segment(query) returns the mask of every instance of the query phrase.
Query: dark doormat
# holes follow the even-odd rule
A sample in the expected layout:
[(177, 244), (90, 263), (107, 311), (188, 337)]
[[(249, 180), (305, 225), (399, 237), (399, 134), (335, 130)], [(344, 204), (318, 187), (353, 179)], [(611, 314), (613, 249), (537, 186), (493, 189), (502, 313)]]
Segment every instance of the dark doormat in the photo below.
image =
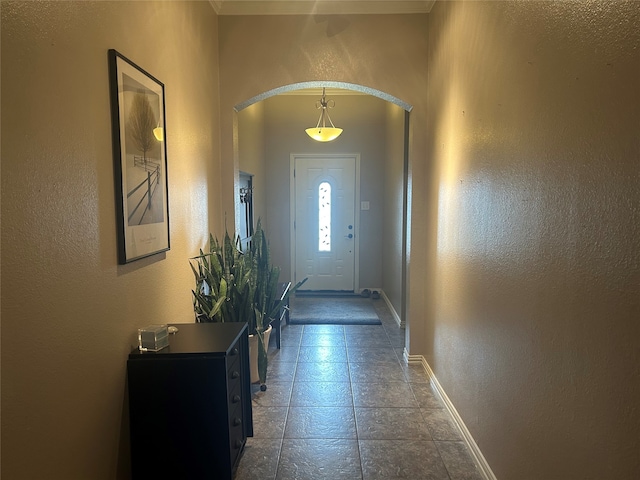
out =
[(348, 297), (333, 297), (327, 298), (313, 296), (307, 297), (296, 296), (291, 300), (289, 324), (309, 324), (366, 325), (377, 325), (381, 324), (371, 299), (352, 296)]
[(356, 293), (352, 291), (332, 290), (298, 290), (294, 293), (296, 297), (361, 297), (361, 295)]

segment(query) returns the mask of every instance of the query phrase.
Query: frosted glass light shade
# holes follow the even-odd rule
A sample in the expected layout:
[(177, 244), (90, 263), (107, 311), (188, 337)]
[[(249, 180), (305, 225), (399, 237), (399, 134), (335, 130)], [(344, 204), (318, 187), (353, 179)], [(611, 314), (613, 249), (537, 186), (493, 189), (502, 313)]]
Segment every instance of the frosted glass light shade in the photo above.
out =
[(337, 138), (344, 130), (340, 128), (330, 127), (325, 127), (319, 126), (306, 129), (305, 132), (313, 139), (320, 142), (328, 142), (333, 140)]

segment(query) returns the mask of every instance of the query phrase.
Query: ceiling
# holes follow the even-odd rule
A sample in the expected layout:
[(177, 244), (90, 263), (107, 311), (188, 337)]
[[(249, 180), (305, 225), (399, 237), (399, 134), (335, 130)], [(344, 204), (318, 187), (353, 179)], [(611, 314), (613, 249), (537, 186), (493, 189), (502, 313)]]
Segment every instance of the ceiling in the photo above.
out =
[(436, 0), (281, 0), (277, 1), (271, 0), (209, 0), (218, 15), (283, 15), (306, 14), (406, 14), (429, 13)]

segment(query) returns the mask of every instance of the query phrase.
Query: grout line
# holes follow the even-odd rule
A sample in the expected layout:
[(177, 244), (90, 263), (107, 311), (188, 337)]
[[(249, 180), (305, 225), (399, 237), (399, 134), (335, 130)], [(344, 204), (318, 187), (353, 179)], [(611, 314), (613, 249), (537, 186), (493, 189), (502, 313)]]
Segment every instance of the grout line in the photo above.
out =
[(353, 380), (352, 375), (351, 362), (349, 356), (349, 342), (347, 341), (346, 330), (345, 328), (344, 332), (345, 338), (345, 344), (347, 351), (347, 366), (349, 377), (349, 384), (351, 392), (352, 406), (355, 430), (355, 439), (357, 447), (359, 463), (360, 463), (360, 479), (364, 480), (364, 469), (362, 451), (361, 452), (359, 433), (357, 415), (356, 416), (355, 397), (353, 387)]
[[(283, 438), (280, 439), (280, 445), (278, 451), (276, 465), (273, 480), (276, 480), (281, 459), (282, 450), (284, 441), (284, 429), (283, 431)], [(286, 425), (286, 420), (285, 422), (285, 427)]]

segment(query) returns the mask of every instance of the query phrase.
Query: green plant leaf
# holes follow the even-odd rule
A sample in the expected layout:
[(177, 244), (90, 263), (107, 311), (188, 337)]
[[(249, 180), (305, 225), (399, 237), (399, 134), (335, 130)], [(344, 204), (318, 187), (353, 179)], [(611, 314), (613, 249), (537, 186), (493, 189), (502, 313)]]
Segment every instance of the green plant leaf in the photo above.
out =
[(271, 265), (269, 246), (259, 218), (249, 248), (242, 252), (240, 238), (237, 234), (234, 242), (226, 230), (221, 243), (213, 234), (209, 235), (209, 252), (201, 250), (198, 255), (190, 259), (190, 264), (195, 280), (195, 288), (192, 292), (195, 315), (206, 315), (209, 321), (230, 322), (244, 321), (248, 324), (249, 333), (258, 335), (259, 343), (258, 359), (260, 381), (266, 381), (268, 345), (264, 345), (264, 332), (291, 294), (301, 286), (307, 279), (297, 283), (281, 300), (278, 296), (280, 268)]

